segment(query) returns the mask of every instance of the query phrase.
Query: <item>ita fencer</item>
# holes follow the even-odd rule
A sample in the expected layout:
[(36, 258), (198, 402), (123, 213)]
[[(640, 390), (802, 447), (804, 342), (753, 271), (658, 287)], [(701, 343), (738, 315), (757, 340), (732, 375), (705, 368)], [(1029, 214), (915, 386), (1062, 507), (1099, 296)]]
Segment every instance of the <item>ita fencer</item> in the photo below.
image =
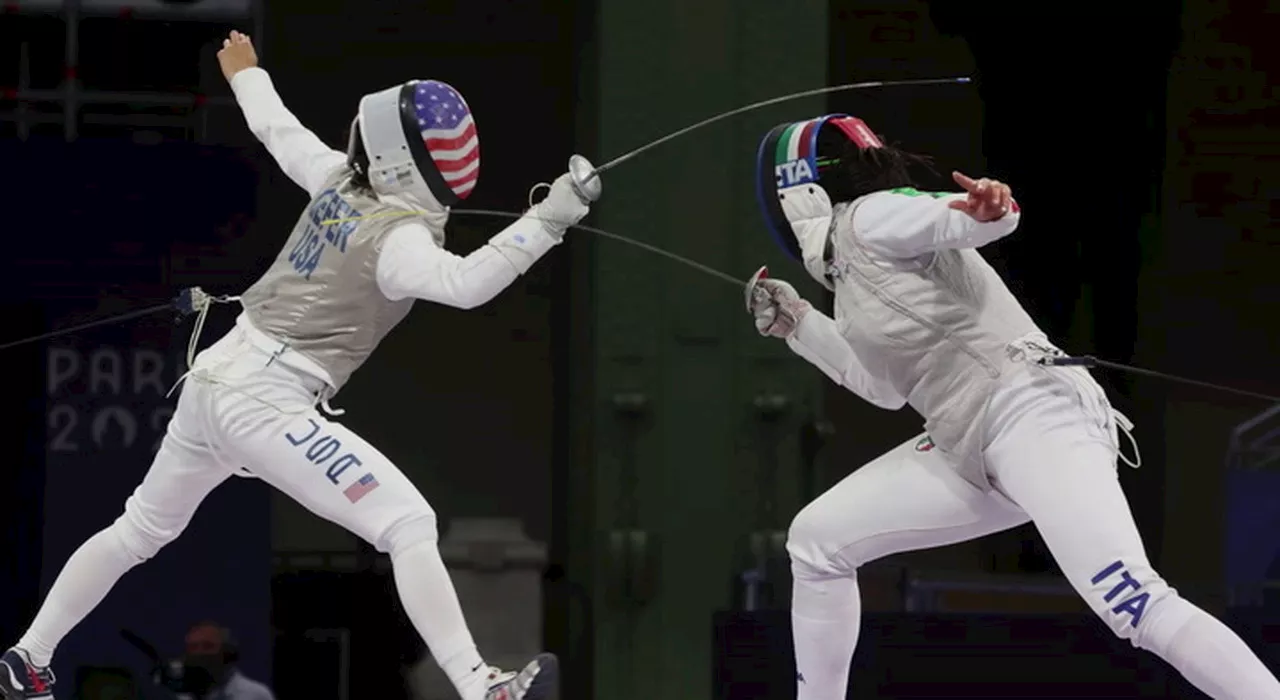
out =
[(506, 288), (560, 241), (565, 231), (589, 212), (567, 174), (553, 182), (547, 197), (473, 253), (461, 258), (442, 248), (450, 206), (466, 198), (476, 186), (480, 163), (476, 126), (465, 99), (451, 86), (435, 80), (412, 81), (367, 95), (360, 102), (346, 153), (330, 149), (286, 108), (258, 61), (249, 37), (233, 31), (217, 56), (250, 128), (290, 178), (312, 197), (274, 263), (240, 298), (244, 308), (233, 330), (195, 358), (155, 461), (116, 521), (86, 541), (68, 560), (26, 634), (1, 659), (0, 690), (7, 700), (51, 699), (54, 678), (48, 667), (56, 646), (106, 595), (118, 579), (180, 535), (206, 495), (241, 469), (273, 485), (318, 515), (341, 525), (391, 556), (402, 607), (463, 700), (539, 700), (551, 690), (557, 670), (555, 656), (542, 653), (516, 673), (489, 666), (478, 652), (437, 547), (437, 518), (431, 506), (398, 467), (360, 436), (320, 412), (418, 299), (461, 308), (479, 307)]
[(1033, 522), (1074, 589), (1116, 634), (1164, 659), (1210, 697), (1235, 700), (1279, 700), (1280, 684), (1236, 633), (1182, 597), (1152, 569), (1117, 477), (1120, 438), (1130, 427), (1085, 368), (1041, 365), (1042, 360), (1063, 355), (1047, 338), (976, 249), (1014, 232), (1020, 210), (1005, 183), (953, 174), (961, 194), (918, 191), (911, 172), (928, 160), (885, 144), (860, 120), (843, 114), (777, 126), (759, 146), (757, 184), (760, 204), (774, 239), (835, 297), (833, 318), (812, 307), (788, 282), (769, 278), (763, 267), (748, 287), (747, 304), (760, 333), (778, 338), (844, 388), (889, 411), (909, 405), (924, 417), (926, 431), (854, 472), (800, 511), (790, 526), (787, 545), (794, 579), (792, 614), (799, 700), (843, 700), (860, 626), (858, 567), (887, 555), (964, 541)]

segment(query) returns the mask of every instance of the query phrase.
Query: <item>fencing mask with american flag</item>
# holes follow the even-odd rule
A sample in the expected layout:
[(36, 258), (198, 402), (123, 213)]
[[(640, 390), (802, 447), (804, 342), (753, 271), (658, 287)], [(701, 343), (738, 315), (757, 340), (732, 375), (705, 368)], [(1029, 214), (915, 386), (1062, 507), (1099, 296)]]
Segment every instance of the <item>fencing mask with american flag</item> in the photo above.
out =
[(833, 114), (807, 120), (782, 124), (769, 131), (758, 147), (756, 180), (757, 198), (770, 233), (778, 245), (792, 258), (803, 263), (813, 277), (830, 289), (832, 285), (826, 267), (824, 251), (831, 225), (832, 213), (831, 198), (823, 186), (823, 175), (838, 163), (845, 145), (851, 142), (862, 149), (883, 147), (882, 143), (862, 120), (843, 114)]
[(480, 160), (478, 135), (470, 109), (458, 91), (445, 83), (433, 80), (416, 80), (365, 96), (361, 101), (348, 148), (349, 162), (354, 169), (366, 175), (373, 190), (382, 195), (407, 196), (434, 212), (442, 212), (466, 198), (473, 190), (478, 180)]

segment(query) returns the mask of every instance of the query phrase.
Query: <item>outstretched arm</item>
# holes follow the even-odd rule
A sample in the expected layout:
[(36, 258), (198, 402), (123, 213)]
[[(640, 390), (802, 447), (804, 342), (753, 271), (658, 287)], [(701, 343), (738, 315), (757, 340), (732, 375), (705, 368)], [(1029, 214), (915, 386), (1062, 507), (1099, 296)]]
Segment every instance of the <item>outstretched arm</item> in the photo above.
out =
[(872, 404), (890, 410), (899, 410), (907, 402), (888, 381), (868, 370), (858, 359), (852, 348), (840, 333), (834, 320), (815, 309), (799, 295), (791, 285), (783, 281), (763, 278), (763, 269), (748, 288), (748, 305), (755, 318), (757, 330), (764, 335), (783, 338), (791, 350), (818, 368), (832, 380)]
[[(407, 298), (420, 299), (462, 309), (471, 309), (485, 304), (508, 286), (520, 275), (520, 270), (491, 243), (485, 245), (465, 256), (456, 255), (438, 246), (428, 228), (419, 222), (402, 224), (387, 235), (379, 256), (376, 271), (379, 288), (386, 297), (394, 301)], [(556, 244), (547, 235), (537, 236), (532, 257), (540, 256)]]
[(854, 211), (853, 229), (864, 244), (890, 257), (911, 258), (946, 249), (979, 248), (1014, 232), (1020, 220), (1020, 210), (1008, 186), (994, 180), (975, 180), (955, 172), (952, 177), (967, 191), (963, 193), (927, 193), (905, 188), (876, 193), (866, 198)]
[(407, 223), (388, 233), (379, 256), (376, 271), (379, 288), (388, 299), (416, 298), (463, 309), (475, 308), (486, 303), (506, 288), (561, 240), (567, 227), (578, 222), (589, 211), (572, 190), (567, 173), (556, 181), (545, 199), (492, 238), (485, 245), (466, 256), (458, 256), (439, 247), (427, 227), (420, 223)]
[(258, 66), (257, 58), (249, 36), (233, 31), (218, 54), (219, 62), (241, 108), (250, 130), (264, 145), (289, 178), (313, 197), (318, 193), (326, 179), (347, 161), (345, 154), (330, 148), (302, 124), (285, 106), (275, 89), (267, 72)]

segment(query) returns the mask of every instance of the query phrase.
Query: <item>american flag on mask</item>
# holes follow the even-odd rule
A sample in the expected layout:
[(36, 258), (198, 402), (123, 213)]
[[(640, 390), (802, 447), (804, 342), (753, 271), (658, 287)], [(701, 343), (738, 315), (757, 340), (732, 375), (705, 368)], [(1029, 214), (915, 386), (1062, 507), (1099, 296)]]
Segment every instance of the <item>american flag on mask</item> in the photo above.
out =
[(428, 151), (447, 184), (458, 197), (465, 198), (474, 188), (477, 182), (480, 162), (477, 131), (469, 108), (458, 92), (443, 82), (427, 80), (417, 83), (415, 94), (416, 112), (420, 129)]
[(344, 495), (353, 503), (357, 502), (370, 492), (378, 487), (379, 483), (373, 475), (370, 473), (365, 475), (344, 490)]

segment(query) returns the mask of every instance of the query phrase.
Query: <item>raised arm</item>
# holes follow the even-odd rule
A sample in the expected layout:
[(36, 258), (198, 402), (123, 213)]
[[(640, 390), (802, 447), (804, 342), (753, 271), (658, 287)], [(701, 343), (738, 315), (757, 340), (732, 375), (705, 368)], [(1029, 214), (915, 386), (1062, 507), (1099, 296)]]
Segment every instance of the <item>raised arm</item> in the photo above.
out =
[(327, 146), (312, 132), (303, 126), (285, 106), (266, 71), (260, 68), (250, 38), (246, 35), (233, 31), (218, 54), (219, 62), (241, 108), (250, 130), (263, 144), (289, 178), (313, 197), (319, 192), (327, 178), (346, 162), (346, 155)]
[(763, 269), (748, 288), (748, 307), (755, 318), (757, 330), (763, 335), (784, 338), (791, 350), (818, 368), (833, 381), (874, 405), (890, 410), (899, 410), (907, 402), (886, 379), (871, 372), (860, 362), (850, 345), (840, 333), (834, 320), (817, 310), (801, 297), (791, 285), (783, 281), (763, 278)]
[(1014, 232), (1020, 220), (1020, 210), (1007, 185), (993, 180), (975, 180), (954, 172), (955, 181), (966, 189), (966, 193), (928, 193), (908, 188), (875, 193), (869, 196), (854, 209), (853, 229), (864, 244), (890, 257), (911, 258), (946, 249), (979, 248)]

